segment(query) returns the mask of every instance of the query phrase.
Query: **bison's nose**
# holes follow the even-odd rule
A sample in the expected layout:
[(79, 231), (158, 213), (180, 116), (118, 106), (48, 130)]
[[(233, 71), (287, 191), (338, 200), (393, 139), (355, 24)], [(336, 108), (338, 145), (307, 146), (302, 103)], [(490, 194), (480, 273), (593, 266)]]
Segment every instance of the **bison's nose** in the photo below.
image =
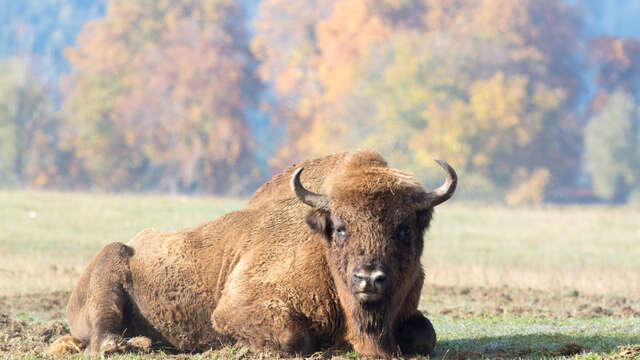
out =
[(353, 287), (356, 292), (384, 293), (387, 283), (387, 275), (381, 267), (361, 266), (356, 268), (353, 274)]
[(384, 284), (386, 280), (386, 276), (381, 270), (376, 270), (372, 272), (359, 272), (354, 274), (355, 281), (359, 283), (361, 290), (365, 290), (370, 287), (377, 289), (375, 290), (381, 289), (380, 290), (384, 288)]

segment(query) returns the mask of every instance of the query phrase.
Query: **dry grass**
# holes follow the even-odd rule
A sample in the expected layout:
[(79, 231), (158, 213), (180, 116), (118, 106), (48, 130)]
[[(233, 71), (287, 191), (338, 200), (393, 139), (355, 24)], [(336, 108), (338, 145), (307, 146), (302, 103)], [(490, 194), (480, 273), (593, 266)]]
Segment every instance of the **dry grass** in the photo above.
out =
[[(640, 296), (640, 208), (612, 207), (554, 207), (520, 208), (468, 205), (452, 203), (439, 207), (427, 238), (423, 262), (427, 271), (427, 281), (432, 284), (460, 286), (511, 286), (553, 290), (574, 289), (584, 293)], [(152, 227), (165, 232), (191, 226), (243, 206), (243, 200), (202, 197), (140, 195), (116, 195), (44, 192), (0, 192), (0, 296), (72, 289), (84, 267), (101, 247), (112, 241), (127, 241), (143, 228)]]
[(499, 286), (504, 285), (552, 290), (577, 290), (584, 293), (640, 296), (640, 208), (596, 206), (586, 207), (560, 207), (512, 208), (500, 206), (461, 205), (456, 203), (443, 205), (438, 210), (430, 232), (427, 236), (424, 262), (429, 282), (442, 285), (475, 286)]
[(501, 266), (490, 267), (484, 266), (471, 266), (444, 264), (439, 263), (429, 267), (428, 282), (438, 285), (453, 285), (463, 287), (500, 287), (504, 286), (526, 288), (541, 289), (555, 291), (578, 291), (582, 293), (617, 295), (635, 297), (640, 296), (640, 272), (627, 272), (619, 270), (613, 271), (607, 271), (596, 269), (574, 269), (558, 271), (552, 271), (542, 268), (529, 268), (525, 266), (512, 268)]
[[(640, 300), (640, 208), (574, 207), (512, 208), (500, 206), (479, 206), (452, 203), (439, 207), (427, 239), (423, 261), (428, 275), (421, 309), (427, 311), (439, 334), (439, 344), (432, 358), (453, 359), (482, 358), (572, 358), (588, 360), (602, 358), (633, 358), (638, 356)], [(0, 192), (0, 358), (42, 358), (42, 352), (57, 338), (69, 332), (63, 319), (67, 296), (86, 265), (100, 248), (111, 241), (126, 241), (144, 228), (151, 227), (166, 231), (192, 226), (243, 206), (243, 200), (197, 197), (26, 192)], [(179, 355), (127, 353), (113, 358), (122, 359), (165, 358), (190, 359), (218, 359), (271, 358), (269, 353), (252, 353), (242, 347), (230, 347), (201, 354)], [(311, 358), (357, 358), (354, 352), (332, 353), (325, 352)]]
[(152, 227), (162, 231), (169, 231), (191, 226), (243, 206), (244, 201), (224, 198), (146, 195), (117, 195), (45, 192), (0, 192), (0, 295), (9, 295), (46, 292), (72, 289), (84, 268), (92, 258), (105, 244), (116, 241), (126, 242), (144, 228)]

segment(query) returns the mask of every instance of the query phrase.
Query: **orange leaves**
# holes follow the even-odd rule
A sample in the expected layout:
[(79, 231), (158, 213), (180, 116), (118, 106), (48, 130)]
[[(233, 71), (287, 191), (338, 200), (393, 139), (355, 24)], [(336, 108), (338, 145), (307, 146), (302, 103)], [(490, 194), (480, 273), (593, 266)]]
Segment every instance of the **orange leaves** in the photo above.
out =
[[(78, 46), (69, 52), (73, 70), (67, 103), (76, 135), (73, 140), (78, 151), (78, 157), (95, 183), (103, 187), (116, 189), (125, 186), (149, 187), (170, 190), (206, 189), (213, 192), (229, 192), (229, 182), (236, 171), (250, 173), (252, 165), (249, 157), (250, 133), (244, 117), (246, 108), (255, 102), (257, 82), (249, 72), (252, 60), (247, 47), (242, 14), (234, 0), (133, 1), (113, 0), (110, 5), (107, 17), (94, 23), (80, 35)], [(85, 136), (89, 134), (101, 134), (97, 137)]]
[(640, 82), (634, 81), (640, 74), (640, 38), (632, 38), (622, 39), (606, 36), (599, 36), (589, 42), (589, 51), (591, 60), (598, 70), (597, 80), (599, 85), (603, 87), (609, 91), (613, 91), (616, 87), (620, 86), (630, 91), (634, 91), (640, 88)]
[(616, 64), (620, 72), (623, 71), (629, 67), (632, 63), (628, 51), (634, 48), (633, 43), (638, 41), (634, 39), (625, 40), (618, 38), (607, 36), (601, 36), (591, 40), (589, 48), (592, 58), (603, 61)]
[[(505, 184), (519, 180), (511, 177), (515, 163), (528, 171), (539, 168), (555, 156), (551, 151), (534, 151), (537, 146), (560, 149), (574, 144), (563, 140), (561, 128), (571, 129), (572, 117), (560, 118), (559, 114), (567, 109), (579, 80), (570, 68), (577, 65), (570, 44), (576, 44), (577, 24), (569, 7), (552, 0), (514, 1), (348, 0), (330, 3), (319, 12), (317, 2), (306, 2), (306, 7), (297, 3), (295, 14), (279, 0), (264, 0), (259, 11), (254, 48), (262, 61), (261, 76), (275, 89), (274, 109), (287, 120), (286, 141), (276, 157), (276, 164), (286, 163), (286, 157), (303, 157), (346, 148), (364, 146), (381, 151), (397, 165), (428, 175), (432, 157), (436, 155), (449, 159), (461, 170), (480, 174), (495, 182)], [(572, 159), (563, 163), (577, 163), (576, 151), (564, 151)], [(549, 168), (552, 177), (558, 173), (558, 166)]]
[(335, 102), (341, 95), (350, 90), (355, 80), (356, 71), (361, 58), (365, 56), (372, 45), (383, 39), (391, 33), (391, 29), (383, 23), (383, 19), (376, 15), (371, 8), (372, 4), (365, 0), (346, 0), (335, 4), (332, 16), (325, 20), (321, 21), (317, 24), (317, 44), (320, 52), (319, 65), (317, 71), (326, 89), (326, 101)]
[[(263, 80), (272, 84), (277, 96), (273, 111), (276, 117), (287, 116), (286, 146), (293, 146), (296, 151), (280, 149), (273, 164), (285, 164), (298, 158), (340, 150), (358, 145), (342, 142), (342, 136), (351, 129), (348, 122), (341, 124), (346, 114), (343, 99), (355, 91), (362, 61), (368, 57), (370, 49), (392, 33), (391, 23), (381, 11), (385, 8), (373, 0), (351, 0), (341, 1), (284, 3), (278, 0), (264, 0), (260, 6), (256, 22), (256, 34), (251, 47), (261, 61), (260, 73)], [(298, 154), (293, 157), (289, 154)]]
[[(73, 68), (66, 106), (75, 135), (72, 141), (90, 176), (107, 179), (106, 188), (113, 178), (154, 183), (170, 189), (222, 189), (249, 167), (254, 138), (245, 118), (260, 96), (260, 108), (271, 116), (273, 134), (284, 134), (270, 161), (273, 167), (283, 167), (299, 159), (355, 147), (371, 147), (382, 152), (396, 166), (406, 168), (429, 180), (434, 155), (448, 159), (460, 170), (507, 188), (518, 188), (515, 183), (527, 181), (539, 169), (549, 169), (549, 185), (565, 175), (576, 173), (580, 157), (580, 127), (574, 115), (582, 79), (579, 74), (580, 22), (570, 5), (554, 0), (507, 0), (485, 1), (443, 0), (344, 0), (314, 1), (261, 0), (251, 29), (253, 35), (249, 49), (241, 2), (229, 0), (111, 0), (107, 18), (90, 23), (79, 37), (78, 46), (68, 52)], [(625, 83), (623, 73), (635, 62), (636, 48), (634, 41), (603, 41), (591, 50), (613, 77), (608, 83)], [(271, 87), (261, 95), (254, 74)], [(112, 162), (111, 153), (132, 160)], [(527, 176), (512, 176), (520, 167)]]

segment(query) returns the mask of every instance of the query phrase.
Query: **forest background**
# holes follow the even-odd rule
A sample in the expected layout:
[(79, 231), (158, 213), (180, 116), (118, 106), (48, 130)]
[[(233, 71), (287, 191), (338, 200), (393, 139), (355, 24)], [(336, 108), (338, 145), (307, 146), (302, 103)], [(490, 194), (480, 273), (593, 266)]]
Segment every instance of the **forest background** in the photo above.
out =
[(640, 21), (640, 2), (620, 0), (295, 0), (0, 0), (0, 188), (37, 188), (69, 190), (180, 192), (247, 196), (276, 171), (302, 159), (355, 148), (372, 148), (382, 153), (393, 166), (413, 172), (429, 187), (441, 182), (442, 174), (432, 160), (436, 156), (450, 162), (461, 175), (459, 199), (508, 203), (581, 202), (640, 203)]

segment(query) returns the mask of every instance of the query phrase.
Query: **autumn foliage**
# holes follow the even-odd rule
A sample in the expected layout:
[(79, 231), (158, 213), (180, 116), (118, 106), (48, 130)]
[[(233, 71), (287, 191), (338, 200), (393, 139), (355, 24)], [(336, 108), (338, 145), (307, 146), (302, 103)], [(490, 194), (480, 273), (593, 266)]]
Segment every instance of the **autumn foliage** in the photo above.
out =
[(73, 69), (69, 81), (65, 106), (67, 135), (66, 145), (75, 150), (78, 162), (97, 186), (116, 189), (127, 187), (186, 191), (197, 189), (218, 193), (241, 191), (243, 186), (252, 186), (258, 180), (251, 164), (251, 136), (243, 110), (256, 104), (258, 83), (251, 73), (253, 58), (248, 50), (242, 10), (237, 2), (229, 0), (159, 1), (124, 1), (112, 0), (106, 18), (89, 22), (78, 39), (78, 45), (67, 52)]
[[(503, 199), (510, 203), (539, 203), (566, 189), (592, 184), (597, 196), (624, 203), (640, 185), (640, 173), (625, 169), (639, 166), (611, 154), (621, 148), (628, 153), (639, 154), (638, 107), (640, 103), (640, 39), (587, 34), (584, 24), (587, 18), (579, 5), (557, 0), (501, 0), (489, 1), (433, 0), (344, 0), (310, 1), (259, 0), (246, 2), (230, 0), (109, 0), (104, 16), (85, 23), (74, 46), (65, 49), (71, 72), (62, 78), (60, 110), (53, 112), (54, 154), (50, 169), (21, 181), (36, 186), (72, 186), (116, 190), (200, 191), (237, 194), (249, 192), (273, 172), (301, 159), (359, 147), (372, 148), (384, 154), (394, 165), (416, 173), (427, 185), (441, 182), (432, 158), (445, 158), (461, 173), (461, 197)], [(613, 160), (618, 175), (606, 179), (595, 169)], [(603, 131), (611, 121), (617, 130)]]
[[(331, 11), (313, 19), (298, 17), (296, 12), (286, 18), (287, 3), (277, 1), (264, 1), (260, 6), (257, 31), (252, 44), (260, 61), (262, 80), (275, 83), (274, 90), (279, 96), (272, 108), (274, 116), (283, 115), (289, 118), (286, 133), (288, 146), (277, 152), (272, 160), (274, 165), (281, 166), (295, 159), (361, 146), (376, 148), (386, 154), (401, 167), (410, 168), (428, 181), (433, 170), (431, 158), (440, 156), (452, 162), (463, 172), (473, 172), (486, 177), (493, 183), (506, 189), (516, 186), (512, 174), (516, 171), (532, 174), (540, 167), (548, 168), (560, 183), (579, 168), (579, 127), (571, 111), (581, 81), (573, 68), (579, 64), (576, 53), (580, 28), (578, 19), (571, 9), (557, 1), (402, 1), (347, 0), (335, 3)], [(289, 43), (277, 40), (296, 38), (304, 52), (297, 52), (296, 62), (277, 67), (284, 51), (294, 51)]]

